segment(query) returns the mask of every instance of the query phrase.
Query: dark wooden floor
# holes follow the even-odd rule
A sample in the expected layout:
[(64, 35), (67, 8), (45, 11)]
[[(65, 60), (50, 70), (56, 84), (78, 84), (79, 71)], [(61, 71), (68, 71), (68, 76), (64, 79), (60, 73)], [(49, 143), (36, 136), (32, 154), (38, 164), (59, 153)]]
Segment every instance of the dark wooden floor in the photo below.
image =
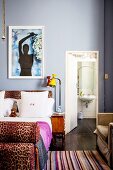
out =
[(58, 138), (55, 146), (52, 146), (50, 150), (95, 150), (96, 148), (96, 137), (93, 133), (95, 129), (96, 125), (96, 119), (80, 119), (82, 120), (78, 120), (78, 126), (65, 136), (65, 141), (64, 146), (62, 146), (62, 142), (61, 138)]

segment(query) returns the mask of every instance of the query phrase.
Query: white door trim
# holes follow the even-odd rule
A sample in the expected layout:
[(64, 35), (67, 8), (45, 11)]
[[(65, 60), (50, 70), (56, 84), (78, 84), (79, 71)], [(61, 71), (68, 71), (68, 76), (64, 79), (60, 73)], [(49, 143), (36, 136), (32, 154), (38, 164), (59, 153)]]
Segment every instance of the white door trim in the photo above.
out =
[[(67, 114), (69, 114), (67, 110), (68, 110), (70, 102), (69, 103), (68, 95), (69, 91), (68, 93), (69, 89), (68, 84), (68, 59), (69, 55), (71, 58), (72, 54), (74, 57), (75, 53), (85, 53), (83, 52), (88, 53), (95, 53), (96, 55), (96, 56), (94, 59), (93, 56), (88, 60), (92, 61), (90, 60), (94, 61), (93, 60), (95, 61), (96, 59), (96, 68), (97, 66), (96, 71), (96, 76), (97, 74), (96, 78), (97, 76), (96, 81), (97, 85), (96, 92), (96, 116), (97, 118), (98, 109), (98, 105), (99, 99), (98, 101), (99, 87), (99, 80), (98, 82), (99, 78), (99, 51), (66, 51), (66, 78), (65, 82), (66, 80), (65, 85), (65, 132), (67, 133), (71, 131), (69, 130), (72, 130), (70, 126), (70, 122), (69, 117)], [(79, 57), (77, 58), (76, 56), (75, 59), (77, 61), (81, 61), (83, 60)], [(77, 125), (77, 119), (75, 122), (75, 128)], [(71, 106), (72, 108), (72, 105)]]

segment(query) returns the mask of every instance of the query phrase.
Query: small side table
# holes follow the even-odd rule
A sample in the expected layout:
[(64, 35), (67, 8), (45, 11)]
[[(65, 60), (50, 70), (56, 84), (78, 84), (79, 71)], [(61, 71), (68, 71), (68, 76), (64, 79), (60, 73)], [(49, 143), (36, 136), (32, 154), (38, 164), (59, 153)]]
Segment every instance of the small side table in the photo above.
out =
[(62, 141), (62, 147), (63, 147), (65, 139), (65, 114), (63, 113), (59, 113), (55, 112), (51, 117), (52, 127), (53, 141), (53, 145), (56, 145), (56, 140), (58, 136), (58, 138), (61, 137)]

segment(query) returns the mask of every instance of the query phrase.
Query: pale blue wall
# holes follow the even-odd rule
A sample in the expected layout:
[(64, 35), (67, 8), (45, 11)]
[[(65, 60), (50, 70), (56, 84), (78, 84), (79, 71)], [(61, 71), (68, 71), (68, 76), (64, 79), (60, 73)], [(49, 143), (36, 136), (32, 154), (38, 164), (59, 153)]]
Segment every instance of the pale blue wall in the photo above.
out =
[[(36, 26), (41, 25), (45, 26), (45, 39), (44, 41), (45, 47), (44, 51), (45, 55), (45, 77), (54, 73), (58, 74), (59, 78), (61, 78), (62, 82), (62, 105), (64, 111), (65, 85), (65, 56), (66, 50), (97, 50), (100, 52), (99, 65), (100, 69), (99, 76), (99, 110), (103, 112), (104, 104), (104, 84), (103, 80), (104, 70), (104, 0), (6, 0), (6, 26), (12, 25), (19, 26)], [(44, 80), (11, 80), (7, 78), (7, 74), (8, 70), (7, 71), (8, 55), (8, 44), (7, 37), (4, 42), (0, 39), (0, 60), (1, 58), (0, 67), (0, 89), (36, 89), (43, 88), (44, 84)], [(1, 4), (2, 0), (0, 0), (0, 18), (1, 16)], [(1, 38), (1, 18), (0, 20), (0, 36)]]

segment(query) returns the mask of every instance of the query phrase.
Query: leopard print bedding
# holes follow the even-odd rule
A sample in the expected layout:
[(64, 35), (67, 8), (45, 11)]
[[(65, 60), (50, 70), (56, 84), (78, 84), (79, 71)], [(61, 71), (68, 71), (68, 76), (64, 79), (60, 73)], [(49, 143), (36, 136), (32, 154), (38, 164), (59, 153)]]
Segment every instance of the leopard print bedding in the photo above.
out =
[(17, 143), (33, 143), (35, 144), (39, 139), (40, 134), (40, 130), (38, 124), (35, 122), (0, 122), (0, 143), (12, 143), (10, 142)]
[(4, 143), (6, 144), (0, 143), (0, 170), (35, 170), (35, 151), (34, 144), (30, 143)]

